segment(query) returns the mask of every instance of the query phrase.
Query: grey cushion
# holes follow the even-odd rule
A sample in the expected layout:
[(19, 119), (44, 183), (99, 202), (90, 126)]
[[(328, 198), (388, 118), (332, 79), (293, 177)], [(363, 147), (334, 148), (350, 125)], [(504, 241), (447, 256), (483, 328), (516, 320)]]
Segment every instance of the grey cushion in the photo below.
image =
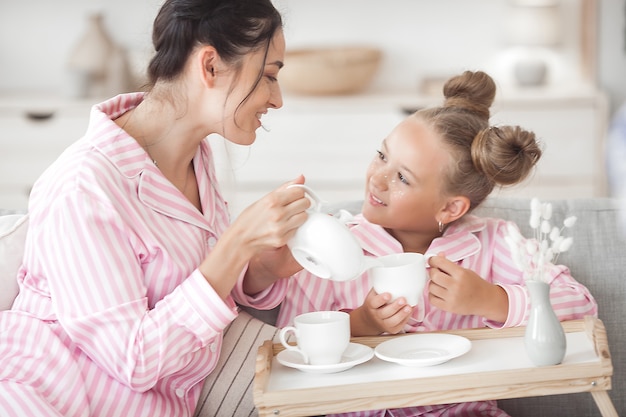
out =
[[(609, 394), (619, 416), (626, 416), (626, 327), (622, 319), (626, 316), (626, 237), (618, 222), (621, 207), (616, 199), (595, 199), (549, 200), (553, 206), (553, 225), (562, 224), (563, 219), (571, 215), (577, 216), (577, 223), (573, 228), (568, 230), (568, 235), (574, 236), (574, 243), (570, 250), (560, 255), (557, 262), (568, 266), (574, 278), (585, 285), (596, 299), (599, 306), (599, 316), (606, 328), (614, 371), (612, 389)], [(600, 415), (590, 393), (581, 393), (525, 399), (500, 400), (499, 405), (513, 416), (587, 416)], [(521, 229), (524, 236), (532, 236), (529, 223), (530, 209), (530, 200), (526, 199), (501, 198), (488, 200), (474, 213), (481, 216), (497, 217), (515, 221)]]

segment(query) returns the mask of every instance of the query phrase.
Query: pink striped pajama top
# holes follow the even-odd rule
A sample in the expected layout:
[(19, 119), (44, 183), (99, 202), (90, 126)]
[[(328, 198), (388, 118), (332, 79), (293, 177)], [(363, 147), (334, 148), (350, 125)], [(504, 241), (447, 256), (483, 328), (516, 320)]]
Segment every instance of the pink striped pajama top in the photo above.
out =
[[(521, 272), (515, 268), (508, 245), (505, 241), (507, 221), (466, 215), (463, 219), (449, 226), (441, 237), (434, 239), (426, 253), (445, 253), (446, 257), (465, 268), (472, 270), (489, 282), (500, 285), (509, 296), (509, 313), (505, 323), (492, 322), (478, 316), (463, 316), (437, 309), (428, 303), (428, 284), (424, 290), (420, 303), (415, 307), (404, 332), (418, 332), (466, 328), (490, 327), (495, 328), (517, 326), (526, 324), (530, 303)], [(361, 305), (372, 286), (367, 273), (352, 281), (338, 282), (316, 277), (306, 271), (302, 272), (288, 280), (288, 288), (279, 290), (285, 297), (280, 310), (278, 326), (290, 325), (296, 315), (311, 311), (326, 310), (355, 309)], [(556, 313), (561, 320), (581, 318), (586, 315), (597, 315), (597, 304), (587, 288), (573, 279), (565, 265), (551, 265), (549, 271), (552, 280), (550, 298)], [(346, 414), (354, 417), (369, 416), (473, 416), (477, 415), (506, 416), (505, 412), (498, 409), (495, 401), (480, 402), (373, 411)], [(401, 244), (379, 226), (368, 222), (362, 215), (356, 215), (351, 230), (363, 248), (366, 256), (379, 256), (402, 252)]]
[(44, 173), (33, 188), (29, 206), (30, 223), (23, 265), (19, 273), (20, 293), (11, 311), (0, 313), (0, 415), (56, 415), (48, 408), (51, 404), (58, 414), (64, 416), (190, 416), (195, 408), (205, 378), (215, 366), (220, 353), (223, 329), (238, 315), (233, 298), (222, 301), (196, 268), (229, 224), (227, 207), (217, 187), (210, 147), (206, 141), (201, 144), (193, 160), (203, 211), (203, 215), (165, 178), (138, 143), (111, 121), (142, 101), (143, 93), (119, 95), (93, 107), (86, 135), (70, 147)]

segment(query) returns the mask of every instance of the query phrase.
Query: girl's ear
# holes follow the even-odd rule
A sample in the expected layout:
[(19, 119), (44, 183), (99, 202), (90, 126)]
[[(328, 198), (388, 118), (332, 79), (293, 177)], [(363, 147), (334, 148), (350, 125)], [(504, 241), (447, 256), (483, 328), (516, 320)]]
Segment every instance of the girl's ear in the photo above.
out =
[(446, 204), (442, 210), (440, 214), (440, 221), (445, 224), (450, 223), (460, 218), (468, 212), (470, 207), (470, 202), (468, 198), (463, 196), (456, 196), (447, 200)]

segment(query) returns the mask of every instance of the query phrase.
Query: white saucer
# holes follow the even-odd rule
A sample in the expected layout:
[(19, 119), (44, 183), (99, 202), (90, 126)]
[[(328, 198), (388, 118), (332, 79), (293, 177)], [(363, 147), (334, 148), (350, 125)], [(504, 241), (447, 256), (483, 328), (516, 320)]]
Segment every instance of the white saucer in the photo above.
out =
[(386, 361), (393, 362), (406, 366), (430, 366), (440, 364), (467, 353), (471, 348), (471, 341), (464, 337), (450, 334), (413, 334), (392, 339), (378, 345), (375, 350), (376, 357)]
[(301, 355), (297, 352), (286, 350), (279, 352), (276, 357), (279, 363), (285, 366), (297, 369), (304, 372), (315, 373), (334, 373), (344, 371), (369, 360), (374, 356), (374, 350), (368, 346), (356, 343), (350, 343), (343, 355), (340, 363), (327, 365), (315, 365), (305, 364)]

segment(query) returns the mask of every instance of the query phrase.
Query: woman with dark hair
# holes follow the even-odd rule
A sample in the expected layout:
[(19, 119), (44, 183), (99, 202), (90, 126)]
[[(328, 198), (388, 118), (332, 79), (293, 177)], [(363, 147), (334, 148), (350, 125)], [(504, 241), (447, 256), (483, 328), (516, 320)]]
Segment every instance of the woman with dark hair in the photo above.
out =
[(288, 277), (300, 269), (284, 245), (305, 218), (309, 203), (301, 189), (287, 185), (305, 181), (301, 176), (285, 184), (244, 210), (232, 224), (215, 176), (211, 150), (205, 138), (213, 132), (236, 144), (252, 145), (264, 114), (283, 105), (277, 77), (283, 61), (285, 47), (281, 17), (269, 0), (166, 0), (154, 22), (153, 41), (156, 54), (148, 66), (149, 91), (122, 95), (93, 106), (86, 135), (66, 150), (35, 184), (29, 202), (30, 223), (23, 263), (18, 274), (20, 292), (11, 310), (0, 313), (0, 416), (190, 416), (194, 413), (204, 378), (213, 370), (220, 354), (223, 329), (237, 317), (236, 300), (262, 308), (272, 308), (280, 301), (261, 291), (278, 277)]

